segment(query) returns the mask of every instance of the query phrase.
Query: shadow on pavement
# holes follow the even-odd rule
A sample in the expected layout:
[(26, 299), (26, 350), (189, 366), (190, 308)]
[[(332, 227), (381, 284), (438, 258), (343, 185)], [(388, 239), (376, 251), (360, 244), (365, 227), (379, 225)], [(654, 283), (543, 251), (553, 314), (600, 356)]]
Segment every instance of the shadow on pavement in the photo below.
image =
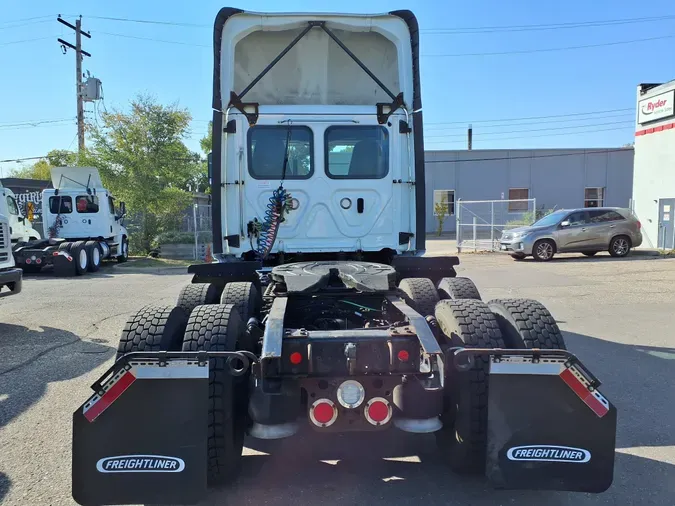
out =
[(565, 332), (567, 345), (604, 383), (600, 390), (616, 405), (618, 412), (617, 448), (614, 483), (608, 491), (599, 495), (561, 492), (494, 490), (484, 477), (456, 476), (445, 464), (437, 451), (433, 435), (413, 435), (395, 430), (370, 434), (320, 435), (308, 429), (291, 438), (277, 441), (246, 440), (250, 455), (244, 457), (242, 472), (238, 480), (230, 489), (213, 491), (204, 505), (218, 504), (315, 505), (359, 504), (384, 505), (473, 505), (516, 504), (525, 506), (625, 504), (656, 505), (670, 504), (675, 494), (675, 466), (663, 460), (672, 461), (671, 449), (661, 447), (675, 445), (675, 348), (648, 347), (605, 341), (577, 333)]
[(83, 341), (76, 334), (63, 330), (44, 326), (39, 330), (32, 330), (22, 326), (0, 323), (0, 418), (0, 427), (3, 427), (37, 402), (45, 393), (49, 383), (67, 380), (80, 376), (95, 368), (113, 356), (115, 349), (93, 342)]
[[(553, 257), (548, 263), (567, 263), (581, 262), (585, 263), (604, 262), (626, 262), (644, 260), (651, 260), (666, 259), (659, 256), (660, 255), (642, 254), (630, 254), (625, 257), (613, 257), (605, 252), (601, 252), (592, 257), (588, 257), (580, 253), (569, 253), (559, 254)], [(547, 262), (540, 262), (531, 257), (525, 257), (527, 258), (515, 261), (525, 263), (535, 263), (542, 264)]]
[(3, 499), (7, 494), (11, 486), (11, 481), (8, 476), (4, 473), (0, 471), (0, 503), (1, 503)]

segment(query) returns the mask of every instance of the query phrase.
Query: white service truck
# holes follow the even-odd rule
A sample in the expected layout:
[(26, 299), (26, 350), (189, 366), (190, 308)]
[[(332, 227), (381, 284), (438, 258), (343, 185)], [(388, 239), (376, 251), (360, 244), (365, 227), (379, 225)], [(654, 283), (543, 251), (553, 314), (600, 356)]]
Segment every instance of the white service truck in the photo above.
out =
[(21, 269), (15, 268), (14, 260), (12, 254), (12, 249), (10, 235), (10, 227), (8, 218), (0, 213), (0, 298), (11, 295), (17, 294), (21, 291), (22, 285), (22, 273)]
[(53, 265), (56, 275), (82, 275), (88, 271), (93, 272), (99, 270), (102, 260), (115, 258), (119, 262), (125, 262), (128, 258), (128, 233), (123, 224), (125, 213), (125, 205), (122, 201), (117, 206), (111, 193), (104, 187), (97, 169), (88, 167), (56, 167), (51, 170), (53, 188), (45, 189), (42, 194), (45, 231), (45, 239), (30, 243), (15, 249), (14, 256), (17, 265), (27, 272), (39, 272), (44, 266)]
[(17, 203), (16, 197), (11, 189), (4, 187), (0, 184), (0, 215), (4, 215), (8, 219), (11, 242), (14, 247), (24, 243), (39, 241), (41, 237), (38, 231), (33, 228), (31, 222), (28, 217), (23, 215), (20, 208)]

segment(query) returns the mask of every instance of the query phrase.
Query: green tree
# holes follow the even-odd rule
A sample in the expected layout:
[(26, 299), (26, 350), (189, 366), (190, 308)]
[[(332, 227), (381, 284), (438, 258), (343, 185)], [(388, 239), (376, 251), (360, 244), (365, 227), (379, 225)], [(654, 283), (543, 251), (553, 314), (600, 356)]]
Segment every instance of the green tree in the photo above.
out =
[(130, 111), (113, 110), (102, 114), (99, 124), (90, 126), (91, 138), (91, 156), (99, 169), (104, 182), (119, 199), (126, 202), (129, 214), (136, 226), (130, 239), (134, 249), (146, 252), (150, 250), (154, 237), (159, 233), (177, 228), (183, 210), (192, 202), (192, 194), (204, 168), (198, 154), (190, 151), (183, 142), (188, 133), (191, 117), (188, 111), (173, 105), (165, 106), (157, 103), (153, 97), (140, 95), (130, 103)]
[(200, 145), (203, 152), (208, 155), (212, 150), (213, 126), (213, 122), (209, 120), (208, 128), (208, 132), (205, 137), (200, 140)]

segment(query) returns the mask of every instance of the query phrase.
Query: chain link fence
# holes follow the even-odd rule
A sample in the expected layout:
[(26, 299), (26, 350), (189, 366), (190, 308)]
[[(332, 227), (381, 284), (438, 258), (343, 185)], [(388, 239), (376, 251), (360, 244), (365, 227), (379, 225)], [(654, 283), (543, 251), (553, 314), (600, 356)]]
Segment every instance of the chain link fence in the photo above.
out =
[(499, 251), (499, 241), (502, 231), (522, 226), (531, 225), (538, 218), (536, 208), (536, 199), (502, 200), (466, 201), (458, 199), (456, 203), (456, 228), (458, 252), (467, 251)]

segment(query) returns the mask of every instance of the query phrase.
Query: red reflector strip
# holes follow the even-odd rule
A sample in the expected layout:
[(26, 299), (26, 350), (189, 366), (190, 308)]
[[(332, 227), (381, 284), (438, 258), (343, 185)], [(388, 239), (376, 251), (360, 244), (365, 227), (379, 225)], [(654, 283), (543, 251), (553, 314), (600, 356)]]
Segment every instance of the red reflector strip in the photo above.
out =
[(560, 377), (575, 393), (598, 417), (603, 417), (609, 411), (608, 402), (597, 392), (590, 391), (586, 385), (580, 380), (578, 376), (574, 374), (572, 368), (567, 368), (562, 372), (560, 373)]
[(114, 402), (137, 379), (131, 372), (127, 371), (92, 405), (84, 413), (85, 418), (91, 423)]

